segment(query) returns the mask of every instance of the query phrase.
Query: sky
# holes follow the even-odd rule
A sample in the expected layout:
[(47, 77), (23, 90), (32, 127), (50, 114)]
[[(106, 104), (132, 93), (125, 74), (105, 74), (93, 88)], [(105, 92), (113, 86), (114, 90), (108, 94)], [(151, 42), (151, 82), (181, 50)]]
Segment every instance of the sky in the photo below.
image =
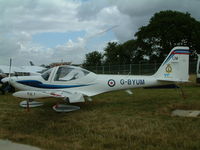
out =
[(174, 10), (184, 12), (189, 12), (196, 20), (200, 21), (200, 12), (199, 8), (200, 4), (200, 0), (120, 0), (0, 0), (0, 65), (9, 65), (9, 59), (12, 58), (14, 65), (18, 66), (23, 65), (28, 65), (29, 61), (31, 61), (38, 65), (64, 61), (79, 64), (83, 62), (85, 58), (85, 54), (96, 50), (102, 53), (108, 42), (112, 42), (115, 41), (121, 43), (134, 38), (134, 35), (140, 27), (148, 24), (150, 18), (157, 12), (165, 10)]

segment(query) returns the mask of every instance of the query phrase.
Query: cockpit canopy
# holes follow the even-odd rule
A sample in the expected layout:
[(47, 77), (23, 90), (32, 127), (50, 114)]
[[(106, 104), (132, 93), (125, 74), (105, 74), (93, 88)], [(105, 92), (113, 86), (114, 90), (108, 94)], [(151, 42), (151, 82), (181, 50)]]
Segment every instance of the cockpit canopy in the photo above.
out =
[[(78, 67), (70, 66), (60, 66), (56, 71), (52, 80), (55, 81), (69, 81), (79, 79), (85, 76), (90, 73), (90, 72), (84, 69)], [(52, 71), (53, 71), (53, 67), (52, 69), (50, 69), (43, 73), (42, 76), (44, 80), (48, 80), (50, 76)]]
[(54, 78), (54, 81), (66, 81), (75, 80), (83, 77), (87, 75), (88, 73), (89, 75), (89, 71), (87, 71), (81, 68), (69, 66), (60, 66), (57, 71)]

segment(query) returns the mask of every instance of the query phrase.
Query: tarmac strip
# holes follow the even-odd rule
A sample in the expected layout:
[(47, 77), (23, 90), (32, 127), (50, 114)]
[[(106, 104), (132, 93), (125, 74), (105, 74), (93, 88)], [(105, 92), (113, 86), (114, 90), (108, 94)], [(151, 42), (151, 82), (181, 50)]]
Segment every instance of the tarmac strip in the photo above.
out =
[(172, 116), (189, 117), (199, 117), (200, 115), (200, 111), (198, 110), (185, 110), (177, 109), (172, 111)]
[(22, 144), (14, 143), (8, 140), (0, 140), (0, 149), (3, 150), (42, 150), (36, 147), (31, 146)]

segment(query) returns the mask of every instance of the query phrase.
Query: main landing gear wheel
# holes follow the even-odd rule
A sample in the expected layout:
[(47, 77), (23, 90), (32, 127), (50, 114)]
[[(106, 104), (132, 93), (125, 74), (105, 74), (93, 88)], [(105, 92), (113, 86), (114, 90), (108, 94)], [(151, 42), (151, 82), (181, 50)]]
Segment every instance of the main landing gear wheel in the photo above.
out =
[(57, 104), (53, 106), (53, 110), (55, 110), (57, 112), (68, 112), (75, 111), (80, 109), (80, 107), (71, 105), (59, 104)]
[(21, 102), (20, 103), (19, 105), (24, 108), (29, 108), (27, 107), (31, 108), (38, 107), (43, 105), (43, 102), (31, 101), (28, 102), (28, 104), (26, 100)]

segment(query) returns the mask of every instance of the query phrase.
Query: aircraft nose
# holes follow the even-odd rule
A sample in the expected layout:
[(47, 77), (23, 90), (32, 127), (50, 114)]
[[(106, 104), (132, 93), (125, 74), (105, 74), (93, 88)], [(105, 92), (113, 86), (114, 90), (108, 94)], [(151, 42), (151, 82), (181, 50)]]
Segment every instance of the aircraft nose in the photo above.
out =
[(6, 77), (1, 80), (3, 83), (10, 82), (11, 84), (12, 81), (16, 81), (18, 79), (15, 77)]
[(9, 81), (9, 77), (6, 77), (1, 80), (4, 84), (5, 83)]

